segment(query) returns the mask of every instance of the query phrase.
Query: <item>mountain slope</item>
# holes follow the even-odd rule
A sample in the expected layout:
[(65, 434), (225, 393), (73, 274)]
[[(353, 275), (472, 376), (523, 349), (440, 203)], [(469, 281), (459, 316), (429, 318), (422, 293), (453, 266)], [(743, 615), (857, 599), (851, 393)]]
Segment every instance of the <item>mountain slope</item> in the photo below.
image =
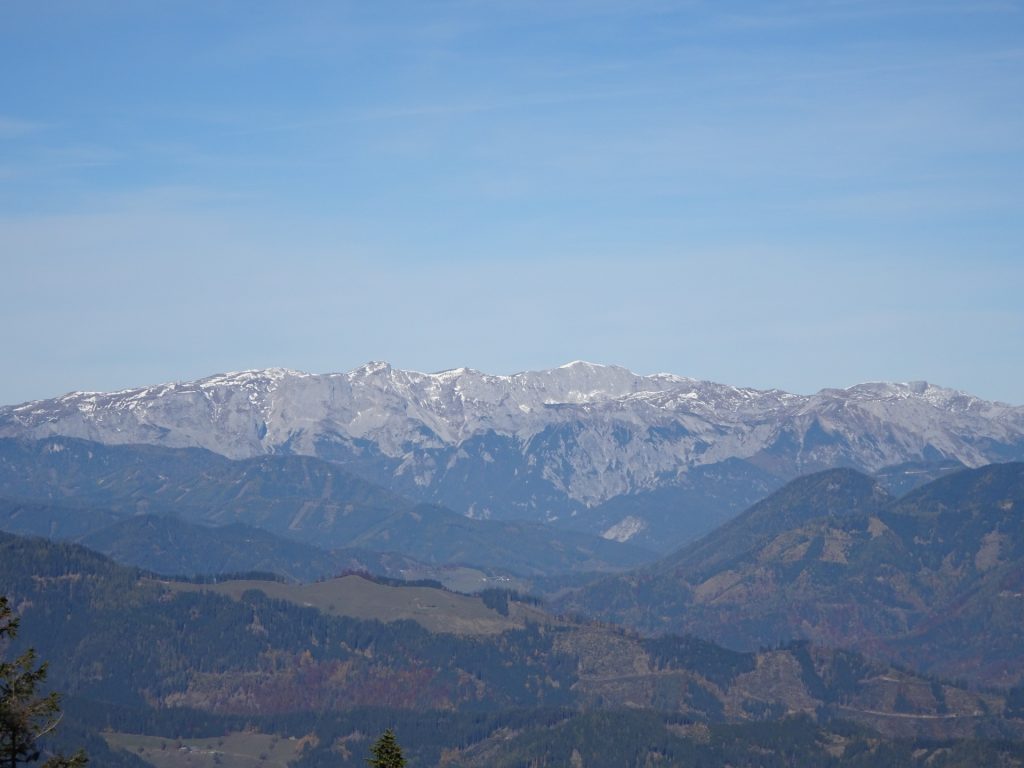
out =
[(830, 518), (849, 517), (877, 512), (891, 498), (869, 477), (850, 469), (835, 469), (799, 478), (701, 539), (662, 561), (661, 567), (693, 579), (727, 566), (734, 559), (783, 532), (822, 517)]
[(401, 555), (357, 549), (324, 550), (314, 546), (276, 536), (264, 530), (241, 524), (213, 527), (187, 523), (173, 516), (141, 515), (127, 518), (78, 539), (78, 543), (102, 553), (123, 564), (136, 566), (155, 573), (176, 576), (196, 576), (254, 572), (273, 573), (294, 581), (309, 582), (331, 577), (347, 571), (364, 572), (398, 578), (405, 572), (424, 569), (421, 563)]
[[(114, 444), (141, 443), (177, 447), (201, 447), (235, 459), (285, 453), (315, 456), (345, 465), (359, 476), (420, 501), (440, 504), (475, 517), (567, 522), (589, 531), (667, 549), (722, 520), (796, 476), (828, 467), (847, 466), (870, 472), (909, 462), (958, 462), (968, 466), (1024, 458), (1024, 410), (923, 383), (862, 385), (805, 396), (735, 387), (666, 374), (640, 376), (621, 368), (578, 362), (554, 369), (498, 377), (466, 369), (425, 375), (374, 362), (348, 373), (313, 375), (278, 369), (218, 375), (197, 381), (106, 393), (73, 393), (60, 398), (0, 408), (0, 436), (41, 438), (61, 434)], [(616, 499), (677, 487), (693, 493), (648, 496), (647, 512), (601, 507)], [(699, 468), (715, 468), (730, 460), (742, 463), (727, 472), (694, 473)]]
[(1023, 569), (1024, 464), (1016, 463), (965, 471), (937, 480), (898, 500), (888, 499), (871, 479), (850, 470), (831, 471), (797, 480), (726, 526), (668, 558), (633, 573), (606, 580), (571, 597), (566, 606), (651, 631), (691, 632), (732, 646), (750, 648), (795, 638), (897, 658), (918, 668), (993, 684), (1014, 685), (1024, 680), (1024, 661), (1019, 652), (1024, 640), (1024, 600), (1020, 599)]
[(159, 514), (209, 526), (243, 524), (322, 548), (361, 548), (382, 552), (397, 552), (427, 564), (468, 564), (531, 575), (628, 567), (650, 559), (650, 554), (639, 548), (575, 531), (549, 530), (538, 524), (474, 520), (437, 506), (414, 503), (352, 475), (335, 464), (306, 456), (263, 456), (235, 461), (205, 450), (126, 445), (112, 446), (65, 437), (31, 441), (0, 438), (0, 525), (19, 532), (77, 538), (98, 532), (115, 520), (141, 514)]
[(251, 572), (273, 573), (295, 581), (313, 581), (348, 571), (365, 572), (397, 578), (408, 572), (430, 573), (428, 566), (403, 555), (352, 548), (328, 550), (273, 534), (268, 531), (239, 523), (217, 526), (190, 523), (169, 515), (143, 514), (126, 517), (101, 507), (74, 504), (73, 498), (65, 502), (0, 499), (0, 530), (21, 535), (31, 535), (80, 543), (121, 563), (168, 575), (196, 576)]

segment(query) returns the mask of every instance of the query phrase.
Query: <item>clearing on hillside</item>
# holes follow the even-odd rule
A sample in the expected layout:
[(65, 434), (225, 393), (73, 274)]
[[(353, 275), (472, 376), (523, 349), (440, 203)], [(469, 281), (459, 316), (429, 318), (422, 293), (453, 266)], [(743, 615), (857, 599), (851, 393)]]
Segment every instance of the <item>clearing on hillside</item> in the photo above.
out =
[(271, 598), (315, 608), (325, 614), (386, 622), (408, 619), (415, 620), (430, 632), (470, 635), (491, 635), (524, 626), (527, 617), (535, 621), (546, 621), (546, 614), (530, 606), (514, 602), (509, 602), (509, 616), (503, 616), (485, 605), (480, 597), (462, 595), (430, 587), (382, 585), (357, 575), (349, 575), (326, 581), (299, 585), (268, 581), (245, 580), (227, 581), (215, 584), (197, 584), (178, 582), (164, 582), (172, 589), (178, 591), (211, 591), (239, 600), (247, 590), (259, 590)]
[(287, 768), (288, 763), (296, 759), (306, 743), (305, 739), (284, 738), (267, 734), (248, 732), (229, 733), (222, 737), (199, 739), (176, 739), (116, 732), (103, 733), (108, 744), (113, 748), (129, 751), (157, 768)]

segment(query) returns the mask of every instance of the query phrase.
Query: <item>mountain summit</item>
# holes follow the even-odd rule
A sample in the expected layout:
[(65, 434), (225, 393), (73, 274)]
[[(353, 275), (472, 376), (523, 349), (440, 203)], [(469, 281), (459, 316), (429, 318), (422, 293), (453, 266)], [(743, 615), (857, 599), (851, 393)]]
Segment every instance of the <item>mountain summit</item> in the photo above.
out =
[(577, 361), (554, 369), (499, 376), (462, 368), (430, 374), (398, 369), (385, 362), (372, 362), (346, 373), (310, 374), (280, 368), (214, 375), (200, 380), (103, 393), (87, 392), (0, 408), (0, 436), (38, 438), (61, 434), (111, 444), (136, 443), (205, 448), (233, 459), (283, 453), (310, 455), (337, 462), (372, 481), (421, 500), (444, 504), (473, 517), (520, 518), (557, 522), (666, 549), (700, 533), (802, 473), (843, 465), (872, 473), (913, 462), (922, 473), (937, 463), (971, 466), (1024, 458), (1024, 410), (925, 383), (870, 383), (808, 395), (737, 387), (668, 374), (638, 375), (624, 368)]

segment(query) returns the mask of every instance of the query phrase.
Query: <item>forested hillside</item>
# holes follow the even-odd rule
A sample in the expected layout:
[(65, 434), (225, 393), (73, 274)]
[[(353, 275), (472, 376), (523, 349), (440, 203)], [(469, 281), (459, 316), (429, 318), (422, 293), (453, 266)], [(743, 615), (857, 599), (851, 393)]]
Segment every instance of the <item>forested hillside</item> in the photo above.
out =
[[(82, 547), (3, 535), (0, 539), (0, 587), (21, 613), (25, 630), (16, 649), (31, 644), (52, 663), (51, 682), (70, 697), (68, 737), (91, 730), (98, 721), (119, 733), (149, 733), (163, 737), (224, 735), (252, 724), (267, 733), (307, 738), (298, 766), (326, 765), (329, 759), (361, 760), (359, 717), (392, 718), (412, 732), (439, 716), (453, 725), (416, 748), (420, 757), (443, 751), (454, 765), (503, 764), (544, 748), (553, 732), (561, 746), (599, 744), (600, 720), (581, 713), (629, 708), (648, 726), (619, 747), (649, 753), (723, 755), (734, 749), (707, 736), (715, 732), (740, 751), (758, 750), (768, 730), (706, 730), (721, 725), (804, 717), (793, 721), (794, 749), (817, 755), (801, 738), (818, 743), (836, 718), (856, 721), (866, 730), (841, 742), (861, 749), (885, 739), (983, 738), (1019, 736), (1022, 727), (999, 692), (971, 692), (947, 682), (922, 678), (850, 654), (802, 644), (742, 654), (686, 636), (646, 639), (615, 628), (548, 617), (529, 605), (514, 611), (502, 600), (453, 596), (435, 589), (378, 584), (374, 588), (409, 593), (390, 602), (461, 612), (459, 601), (475, 601), (476, 610), (511, 623), (505, 631), (457, 635), (429, 630), (415, 620), (382, 621), (345, 615), (344, 602), (322, 610), (302, 606), (303, 598), (273, 599), (255, 582), (229, 595), (214, 592), (222, 585), (179, 585), (118, 565)], [(647, 744), (651, 732), (664, 734)], [(280, 583), (266, 582), (268, 593)]]

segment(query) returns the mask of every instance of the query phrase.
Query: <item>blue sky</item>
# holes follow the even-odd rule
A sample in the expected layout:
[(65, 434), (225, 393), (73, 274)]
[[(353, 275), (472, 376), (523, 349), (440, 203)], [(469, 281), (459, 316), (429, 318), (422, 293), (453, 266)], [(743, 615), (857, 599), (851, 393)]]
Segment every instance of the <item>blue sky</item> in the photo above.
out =
[(864, 381), (924, 379), (1024, 405), (1024, 2), (557, 2), (136, 2), (4, 2), (0, 39), (0, 257), (2, 268), (0, 403), (10, 403), (80, 389), (111, 389), (277, 364), (312, 371), (346, 370), (373, 358), (424, 371), (466, 365), (499, 374), (584, 359), (802, 393)]

